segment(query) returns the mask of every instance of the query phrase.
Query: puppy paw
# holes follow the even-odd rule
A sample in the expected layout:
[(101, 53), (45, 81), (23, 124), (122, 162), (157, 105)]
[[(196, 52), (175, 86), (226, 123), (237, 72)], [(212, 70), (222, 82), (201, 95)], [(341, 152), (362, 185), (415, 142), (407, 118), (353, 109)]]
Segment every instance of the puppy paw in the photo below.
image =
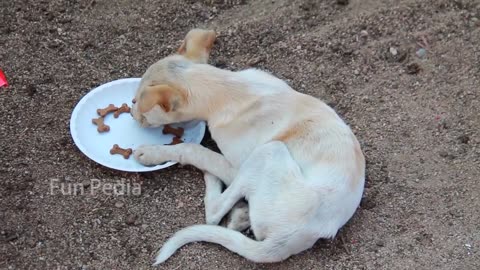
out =
[(236, 204), (232, 209), (228, 215), (227, 228), (238, 231), (243, 231), (250, 227), (249, 211), (248, 204), (244, 201), (240, 201), (236, 203)]
[(162, 153), (162, 146), (148, 145), (144, 145), (134, 150), (134, 158), (140, 163), (146, 166), (153, 166), (161, 164), (167, 161), (167, 156), (163, 154)]

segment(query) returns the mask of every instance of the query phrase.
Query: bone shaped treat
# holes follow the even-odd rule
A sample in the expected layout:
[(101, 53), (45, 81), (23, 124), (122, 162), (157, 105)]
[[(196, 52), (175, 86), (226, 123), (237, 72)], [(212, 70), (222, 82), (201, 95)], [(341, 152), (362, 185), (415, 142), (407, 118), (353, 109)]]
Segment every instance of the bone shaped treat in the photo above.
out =
[(118, 118), (121, 113), (129, 113), (130, 111), (130, 107), (125, 103), (123, 103), (122, 106), (117, 109), (114, 113), (114, 118)]
[(118, 107), (114, 106), (113, 104), (109, 104), (108, 106), (102, 109), (97, 109), (97, 111), (98, 115), (99, 115), (103, 117), (104, 117), (109, 113), (114, 112), (118, 110)]
[(168, 144), (165, 145), (174, 145), (179, 144), (184, 142), (178, 137), (173, 137), (172, 142)]
[(107, 132), (111, 129), (110, 128), (108, 125), (104, 124), (104, 118), (102, 117), (98, 117), (100, 118), (96, 118), (92, 119), (92, 123), (96, 125), (97, 125), (97, 131), (100, 133)]
[(118, 154), (122, 155), (125, 159), (128, 159), (132, 153), (133, 152), (131, 148), (124, 149), (118, 146), (118, 144), (114, 144), (110, 152), (111, 155)]
[(176, 137), (180, 138), (182, 137), (184, 133), (184, 129), (182, 127), (176, 128), (174, 128), (169, 125), (165, 125), (162, 132), (164, 134), (171, 134), (175, 136)]

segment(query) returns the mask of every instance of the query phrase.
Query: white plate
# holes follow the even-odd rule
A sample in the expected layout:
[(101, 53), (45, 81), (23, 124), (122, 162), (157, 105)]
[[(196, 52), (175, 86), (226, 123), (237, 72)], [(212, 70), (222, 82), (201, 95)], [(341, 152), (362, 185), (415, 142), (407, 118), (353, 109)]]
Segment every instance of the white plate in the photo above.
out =
[[(128, 160), (119, 155), (111, 155), (109, 151), (115, 143), (124, 148), (130, 148), (134, 149), (145, 144), (166, 144), (171, 142), (173, 136), (162, 134), (162, 127), (156, 128), (143, 128), (127, 113), (122, 113), (116, 120), (111, 113), (105, 117), (105, 123), (110, 126), (110, 131), (103, 133), (98, 133), (96, 125), (92, 124), (92, 119), (98, 117), (96, 110), (107, 106), (113, 104), (118, 107), (123, 103), (127, 103), (130, 107), (141, 78), (128, 78), (113, 81), (102, 85), (96, 88), (91, 91), (81, 99), (74, 109), (70, 121), (70, 131), (73, 139), (78, 148), (89, 158), (100, 164), (113, 169), (132, 172), (141, 172), (152, 171), (168, 167), (175, 164), (177, 162), (168, 162), (164, 164), (151, 167), (144, 166), (136, 161), (132, 154)], [(173, 124), (174, 127), (182, 126), (185, 130), (182, 140), (186, 142), (199, 144), (203, 138), (206, 125), (204, 121), (189, 121), (191, 122)]]

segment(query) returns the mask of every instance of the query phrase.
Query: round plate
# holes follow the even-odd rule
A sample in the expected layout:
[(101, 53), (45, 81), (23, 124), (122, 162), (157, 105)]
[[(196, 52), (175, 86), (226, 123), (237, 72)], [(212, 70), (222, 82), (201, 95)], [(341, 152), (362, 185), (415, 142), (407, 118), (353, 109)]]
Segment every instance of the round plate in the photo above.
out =
[[(176, 164), (176, 162), (171, 162), (151, 167), (144, 166), (136, 161), (132, 154), (129, 159), (125, 159), (120, 155), (111, 155), (109, 152), (113, 145), (116, 144), (123, 148), (130, 148), (135, 149), (140, 146), (146, 144), (169, 144), (174, 136), (161, 134), (163, 127), (155, 128), (142, 128), (132, 117), (129, 113), (122, 113), (118, 118), (114, 118), (112, 112), (105, 117), (105, 124), (110, 125), (110, 131), (102, 133), (97, 132), (97, 126), (92, 123), (92, 118), (98, 118), (97, 109), (107, 107), (110, 103), (118, 107), (125, 103), (131, 107), (133, 98), (140, 82), (140, 78), (128, 78), (113, 81), (100, 86), (91, 91), (81, 99), (74, 109), (70, 121), (70, 131), (73, 139), (78, 148), (88, 157), (94, 161), (100, 164), (113, 169), (132, 172), (142, 172), (158, 170)], [(204, 121), (191, 121), (189, 122), (172, 124), (173, 127), (183, 127), (185, 130), (182, 140), (189, 143), (200, 143), (204, 136), (206, 124)]]

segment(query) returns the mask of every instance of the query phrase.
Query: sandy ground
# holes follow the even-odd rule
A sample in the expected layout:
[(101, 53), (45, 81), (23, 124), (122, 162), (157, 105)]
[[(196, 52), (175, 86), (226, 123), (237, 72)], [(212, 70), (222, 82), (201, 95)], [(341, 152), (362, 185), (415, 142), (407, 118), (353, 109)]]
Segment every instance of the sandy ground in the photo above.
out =
[[(6, 73), (11, 86), (0, 90), (0, 231), (0, 269), (148, 269), (158, 248), (172, 233), (185, 226), (204, 222), (203, 201), (204, 186), (201, 172), (189, 166), (175, 166), (163, 171), (138, 174), (113, 171), (96, 164), (80, 153), (70, 138), (68, 122), (73, 106), (93, 87), (118, 78), (140, 76), (149, 65), (174, 51), (187, 31), (195, 26), (216, 29), (220, 34), (210, 62), (216, 66), (236, 70), (252, 66), (267, 70), (284, 79), (297, 90), (324, 99), (351, 125), (360, 140), (367, 158), (367, 181), (364, 199), (355, 216), (333, 241), (320, 241), (311, 249), (280, 263), (269, 265), (253, 264), (217, 245), (198, 243), (184, 247), (159, 269), (479, 269), (480, 265), (480, 96), (480, 1), (456, 0), (349, 0), (202, 1), (66, 0), (39, 1), (27, 0), (0, 0), (0, 66)], [(90, 179), (101, 179), (102, 183), (141, 184), (141, 196), (111, 196), (90, 192)], [(82, 195), (68, 196), (50, 192), (50, 182), (54, 177), (66, 185), (79, 184), (87, 191)], [(214, 147), (214, 143), (207, 136), (202, 144)], [(422, 46), (426, 48), (425, 55), (415, 55)]]

